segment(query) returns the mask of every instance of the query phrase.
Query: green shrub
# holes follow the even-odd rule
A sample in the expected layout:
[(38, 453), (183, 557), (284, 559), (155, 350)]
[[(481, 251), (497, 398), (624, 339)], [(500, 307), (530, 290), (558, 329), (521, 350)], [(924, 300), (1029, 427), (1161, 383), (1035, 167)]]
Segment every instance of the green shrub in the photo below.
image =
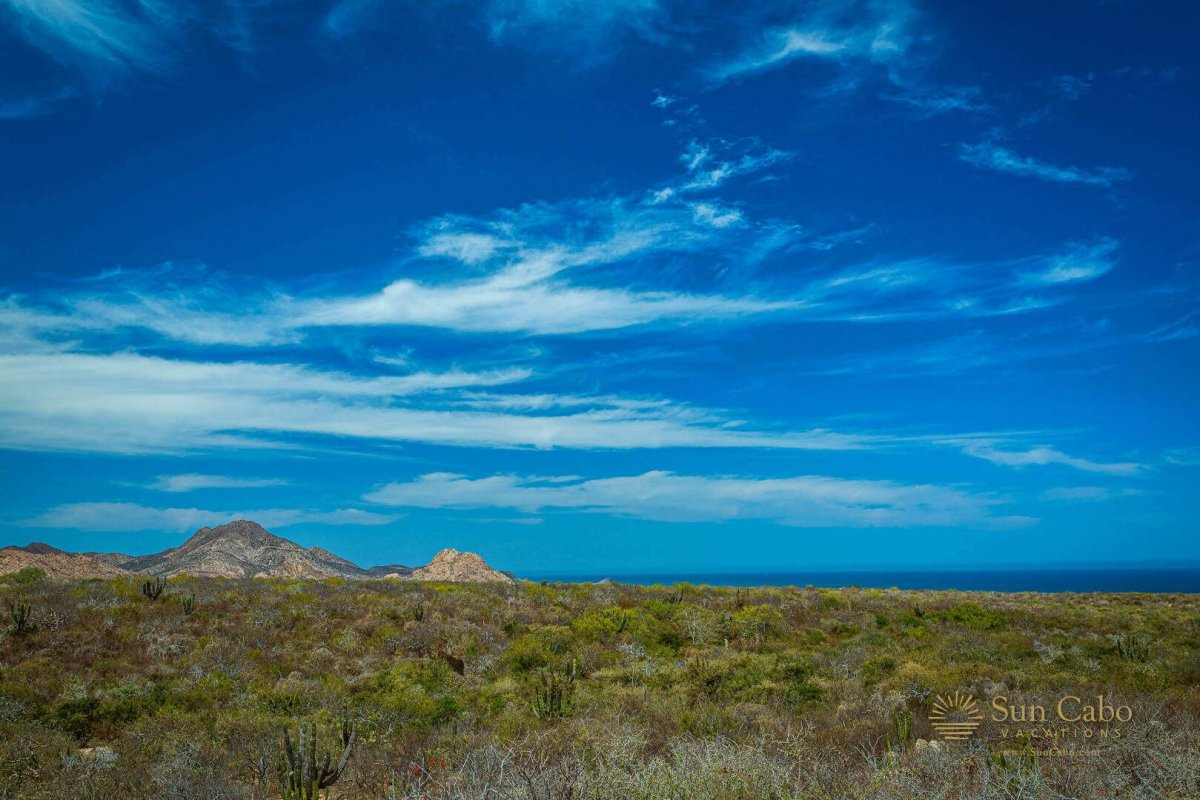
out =
[(81, 742), (86, 742), (91, 736), (97, 721), (97, 716), (101, 703), (100, 699), (90, 694), (61, 701), (55, 708), (52, 715), (52, 720), (55, 726), (74, 737)]
[(40, 582), (46, 578), (46, 573), (42, 569), (35, 567), (27, 567), (12, 573), (0, 577), (0, 581), (19, 588), (28, 588)]
[(604, 644), (610, 644), (616, 641), (619, 636), (626, 632), (630, 621), (630, 612), (624, 609), (610, 607), (589, 612), (573, 620), (571, 625), (578, 637), (584, 641), (598, 642)]
[(994, 630), (1004, 627), (1006, 623), (1004, 617), (997, 612), (986, 609), (974, 602), (962, 602), (944, 609), (940, 609), (932, 614), (933, 618), (942, 622), (957, 624), (970, 629), (979, 631)]
[(896, 660), (892, 655), (884, 654), (871, 657), (864, 661), (861, 668), (861, 673), (864, 686), (871, 687), (895, 673), (897, 666)]
[(553, 656), (539, 638), (533, 635), (526, 634), (513, 641), (509, 646), (506, 652), (505, 657), (509, 665), (518, 672), (528, 672), (545, 667), (550, 664)]
[(756, 644), (760, 644), (764, 641), (778, 637), (787, 631), (787, 623), (781, 612), (773, 606), (767, 605), (752, 605), (738, 610), (733, 616), (734, 622), (741, 637), (753, 640)]

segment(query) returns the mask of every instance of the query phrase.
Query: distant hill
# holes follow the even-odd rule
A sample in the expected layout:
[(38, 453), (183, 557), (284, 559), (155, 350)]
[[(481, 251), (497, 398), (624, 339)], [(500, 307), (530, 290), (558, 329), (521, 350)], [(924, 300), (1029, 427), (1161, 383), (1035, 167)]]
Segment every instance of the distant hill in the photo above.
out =
[(86, 552), (81, 554), (114, 567), (121, 567), (134, 558), (126, 554), (106, 552)]
[(451, 549), (444, 549), (437, 554), (429, 564), (413, 571), (408, 577), (415, 580), (428, 581), (471, 582), (512, 582), (512, 578), (489, 567), (479, 555), (468, 552), (461, 552)]
[(255, 522), (240, 519), (214, 528), (202, 528), (180, 546), (155, 554), (134, 558), (123, 564), (122, 568), (136, 572), (167, 576), (185, 573), (197, 576), (238, 578), (247, 577), (324, 578), (333, 577), (355, 578), (365, 576), (365, 570), (320, 548), (306, 548), (271, 533)]
[(33, 543), (24, 547), (8, 547), (0, 548), (0, 575), (16, 572), (26, 568), (38, 568), (51, 577), (72, 579), (93, 578), (107, 578), (127, 574), (125, 570), (86, 555), (63, 551), (43, 543)]
[(394, 577), (406, 577), (412, 574), (416, 568), (403, 565), (381, 565), (371, 567), (366, 570), (368, 576), (373, 578)]
[(19, 547), (0, 548), (0, 575), (36, 566), (52, 577), (67, 578), (111, 577), (130, 574), (169, 576), (183, 574), (205, 577), (245, 578), (252, 577), (373, 579), (385, 577), (435, 581), (478, 582), (511, 581), (512, 577), (491, 569), (477, 554), (443, 550), (427, 566), (416, 569), (401, 565), (384, 565), (365, 569), (320, 547), (307, 548), (271, 533), (257, 523), (247, 520), (238, 520), (213, 528), (203, 527), (181, 545), (155, 554), (133, 557), (117, 553), (71, 553), (40, 543)]

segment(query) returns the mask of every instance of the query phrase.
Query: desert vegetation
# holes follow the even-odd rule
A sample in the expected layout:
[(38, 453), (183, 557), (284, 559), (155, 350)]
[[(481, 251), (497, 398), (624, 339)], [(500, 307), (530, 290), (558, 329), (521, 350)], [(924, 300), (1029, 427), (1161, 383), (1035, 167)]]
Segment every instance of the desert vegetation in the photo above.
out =
[[(792, 798), (908, 800), (939, 798), (1198, 798), (1200, 792), (1200, 597), (1184, 595), (1071, 595), (567, 584), (435, 584), (401, 580), (171, 579), (160, 587), (138, 578), (57, 582), (31, 570), (0, 578), (0, 798), (340, 798), (614, 800), (629, 798)], [(1135, 713), (1119, 735), (1088, 740), (1003, 740), (994, 722), (963, 743), (938, 742), (927, 715), (936, 696), (956, 690), (1050, 708), (1063, 692), (1128, 705)]]

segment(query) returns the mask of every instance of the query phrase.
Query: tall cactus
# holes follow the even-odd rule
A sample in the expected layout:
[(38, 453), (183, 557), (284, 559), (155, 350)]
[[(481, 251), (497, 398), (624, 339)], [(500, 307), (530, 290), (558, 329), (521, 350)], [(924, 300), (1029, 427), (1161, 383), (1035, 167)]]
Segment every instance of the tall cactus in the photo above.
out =
[(319, 800), (320, 792), (336, 783), (342, 775), (350, 759), (356, 734), (353, 724), (347, 716), (343, 716), (341, 723), (341, 737), (342, 751), (335, 765), (332, 751), (319, 752), (315, 723), (299, 727), (297, 742), (294, 744), (289, 732), (285, 730), (283, 742), (284, 750), (279, 769), (283, 800)]
[(1146, 662), (1150, 656), (1150, 643), (1147, 638), (1133, 634), (1120, 633), (1112, 637), (1118, 656), (1125, 660), (1137, 662)]
[(166, 579), (160, 577), (153, 580), (148, 580), (143, 583), (141, 587), (142, 593), (152, 601), (156, 601), (163, 592), (166, 586)]
[(539, 675), (539, 683), (535, 686), (532, 706), (536, 716), (542, 719), (556, 719), (565, 716), (569, 711), (573, 701), (575, 689), (576, 665), (572, 658), (569, 668), (560, 674), (556, 671), (542, 670)]
[(27, 633), (32, 630), (31, 617), (31, 606), (28, 602), (22, 601), (18, 601), (10, 606), (10, 617), (11, 617), (15, 634), (19, 636)]

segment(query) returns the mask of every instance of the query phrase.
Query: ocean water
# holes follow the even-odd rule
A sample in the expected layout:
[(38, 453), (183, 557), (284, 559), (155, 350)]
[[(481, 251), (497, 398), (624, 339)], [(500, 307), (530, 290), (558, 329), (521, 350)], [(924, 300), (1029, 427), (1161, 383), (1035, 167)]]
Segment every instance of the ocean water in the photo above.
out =
[(1095, 569), (1058, 569), (962, 570), (927, 571), (886, 570), (683, 573), (645, 573), (592, 575), (552, 573), (523, 573), (521, 577), (534, 581), (593, 582), (606, 578), (614, 582), (644, 585), (671, 585), (681, 582), (719, 586), (786, 586), (843, 587), (994, 591), (1011, 592), (1109, 592), (1200, 593), (1200, 568), (1144, 568), (1132, 569), (1099, 568)]

